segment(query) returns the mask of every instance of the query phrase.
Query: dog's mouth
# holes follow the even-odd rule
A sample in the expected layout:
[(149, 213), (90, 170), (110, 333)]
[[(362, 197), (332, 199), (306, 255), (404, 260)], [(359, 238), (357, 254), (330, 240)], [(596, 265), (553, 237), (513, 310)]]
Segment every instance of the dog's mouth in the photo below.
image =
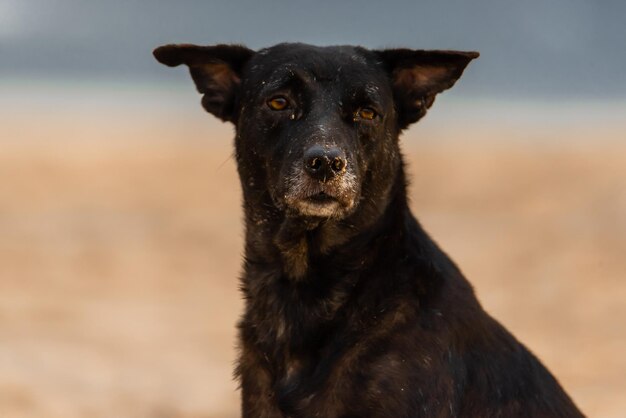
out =
[(292, 189), (287, 192), (285, 196), (285, 201), (288, 211), (293, 216), (297, 216), (327, 218), (341, 218), (348, 214), (352, 209), (354, 205), (354, 201), (353, 192), (329, 187), (320, 186), (319, 187)]
[(312, 203), (322, 205), (329, 204), (335, 202), (337, 202), (337, 198), (332, 195), (327, 193), (328, 192), (321, 191), (321, 192), (311, 195), (304, 199)]
[(342, 175), (326, 181), (320, 181), (312, 178), (302, 170), (300, 165), (296, 165), (291, 173), (285, 176), (284, 189), (278, 193), (280, 206), (284, 207), (289, 215), (296, 217), (343, 218), (353, 211), (360, 187), (354, 174), (348, 171)]
[(322, 191), (298, 199), (291, 202), (290, 206), (296, 210), (297, 214), (303, 216), (328, 218), (336, 216), (342, 212), (343, 205), (338, 198), (326, 192)]

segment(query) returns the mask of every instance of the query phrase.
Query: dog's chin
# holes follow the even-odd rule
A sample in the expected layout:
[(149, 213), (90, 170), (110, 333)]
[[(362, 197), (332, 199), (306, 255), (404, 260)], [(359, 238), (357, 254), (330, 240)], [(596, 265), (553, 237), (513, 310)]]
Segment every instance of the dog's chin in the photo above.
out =
[(341, 213), (343, 212), (342, 207), (338, 201), (334, 200), (324, 202), (309, 199), (306, 199), (295, 202), (295, 211), (298, 215), (306, 217), (331, 218), (336, 217), (340, 217)]

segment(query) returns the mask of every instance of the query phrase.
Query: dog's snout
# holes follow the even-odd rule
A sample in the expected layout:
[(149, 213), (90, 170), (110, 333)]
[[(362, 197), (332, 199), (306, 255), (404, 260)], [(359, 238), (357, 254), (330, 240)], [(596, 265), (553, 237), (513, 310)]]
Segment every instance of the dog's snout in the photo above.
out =
[(313, 178), (324, 182), (336, 176), (341, 174), (346, 170), (347, 162), (345, 155), (338, 147), (323, 147), (318, 145), (314, 145), (304, 152), (304, 167), (307, 173)]

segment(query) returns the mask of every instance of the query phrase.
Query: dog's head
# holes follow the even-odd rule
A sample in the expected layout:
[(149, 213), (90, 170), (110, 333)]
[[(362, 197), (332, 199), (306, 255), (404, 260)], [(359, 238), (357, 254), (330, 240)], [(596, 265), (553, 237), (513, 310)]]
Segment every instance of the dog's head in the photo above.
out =
[(233, 122), (237, 128), (236, 149), (239, 171), (246, 198), (270, 204), (288, 217), (344, 219), (371, 200), (385, 200), (401, 163), (398, 142), (398, 133), (424, 116), (437, 94), (451, 87), (461, 75), (468, 63), (479, 55), (474, 52), (412, 50), (405, 49), (371, 50), (352, 46), (318, 47), (301, 44), (280, 44), (257, 52), (241, 46), (231, 45), (204, 46), (186, 45), (168, 45), (156, 49), (153, 54), (160, 62), (170, 66), (187, 65), (199, 92), (203, 94), (202, 105), (208, 111), (223, 120)]

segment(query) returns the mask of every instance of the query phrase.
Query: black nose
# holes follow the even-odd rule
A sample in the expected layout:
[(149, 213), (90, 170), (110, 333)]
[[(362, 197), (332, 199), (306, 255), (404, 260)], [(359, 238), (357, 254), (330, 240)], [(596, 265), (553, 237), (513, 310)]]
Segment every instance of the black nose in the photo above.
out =
[(304, 166), (307, 173), (313, 178), (325, 182), (346, 171), (347, 161), (342, 151), (336, 147), (323, 147), (319, 145), (314, 145), (307, 150), (304, 154)]

